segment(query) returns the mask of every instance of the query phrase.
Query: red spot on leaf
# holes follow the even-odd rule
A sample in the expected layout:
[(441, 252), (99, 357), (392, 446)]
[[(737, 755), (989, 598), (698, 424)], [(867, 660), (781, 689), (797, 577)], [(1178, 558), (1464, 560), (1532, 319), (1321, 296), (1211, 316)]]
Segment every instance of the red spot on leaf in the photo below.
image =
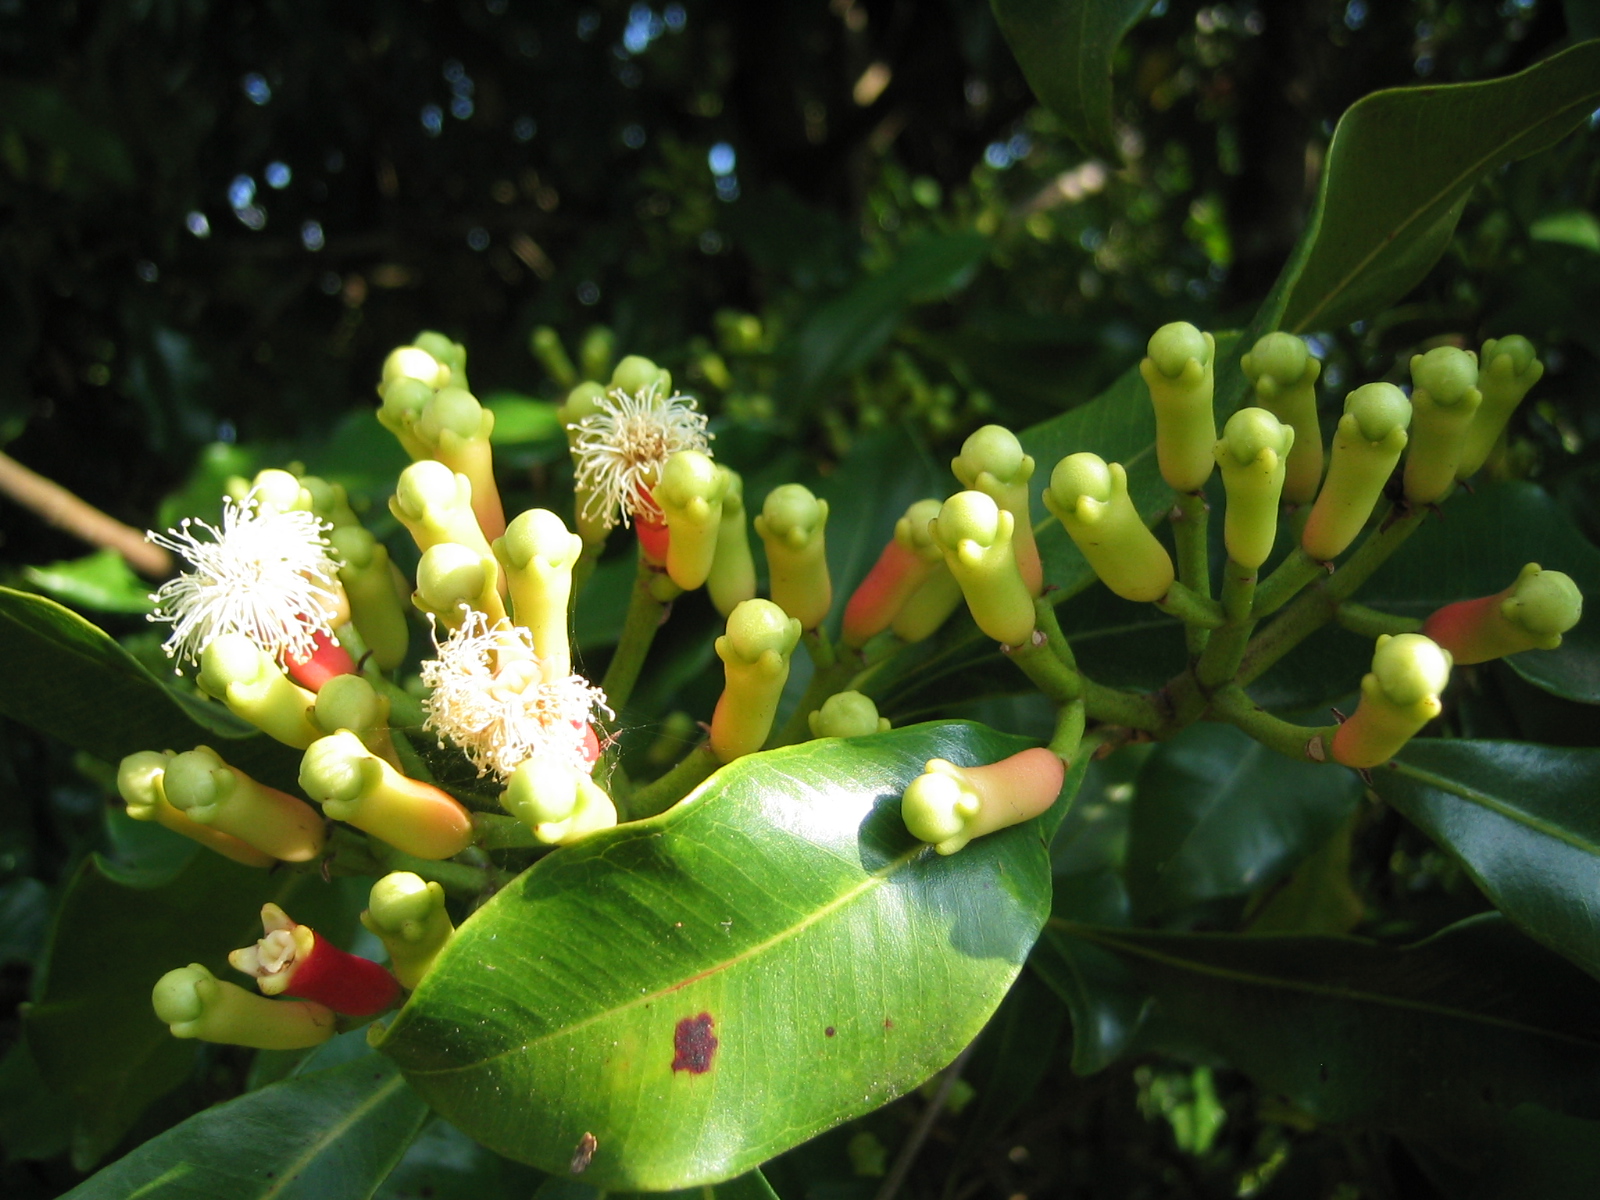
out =
[(696, 1016), (680, 1020), (676, 1025), (674, 1037), (675, 1056), (672, 1063), (673, 1072), (687, 1070), (694, 1074), (702, 1074), (710, 1069), (714, 1055), (719, 1043), (713, 1032), (713, 1018), (709, 1013), (703, 1012)]
[(825, 1028), (825, 1036), (832, 1039), (836, 1034), (835, 1027), (830, 1026)]
[(886, 1030), (891, 1030), (895, 1027), (892, 1019), (885, 1018), (883, 1025)]

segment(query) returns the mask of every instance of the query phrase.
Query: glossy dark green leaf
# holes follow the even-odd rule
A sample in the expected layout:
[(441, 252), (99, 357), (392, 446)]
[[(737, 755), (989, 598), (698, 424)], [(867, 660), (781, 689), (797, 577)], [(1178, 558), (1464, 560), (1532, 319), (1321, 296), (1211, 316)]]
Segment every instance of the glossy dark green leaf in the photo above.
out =
[(1358, 777), (1343, 768), (1298, 762), (1272, 751), (1231, 726), (1198, 723), (1154, 749), (1135, 782), (1126, 859), (1126, 876), (1136, 915), (1150, 917), (1216, 898), (1247, 894), (1280, 878), (1328, 838), (1352, 813), (1360, 790)]
[(512, 1162), (481, 1146), (446, 1121), (436, 1118), (428, 1121), (375, 1193), (377, 1200), (527, 1200), (544, 1180), (543, 1174), (523, 1164)]
[(793, 351), (794, 367), (784, 384), (802, 404), (814, 398), (825, 385), (862, 366), (884, 346), (909, 308), (965, 286), (988, 253), (988, 238), (969, 232), (929, 235), (908, 243), (888, 269), (865, 278), (815, 312), (798, 333)]
[(1285, 275), (1293, 280), (1285, 298), (1281, 327), (1297, 331), (1332, 328), (1375, 314), (1404, 295), (1421, 280), (1448, 244), (1469, 192), (1487, 172), (1548, 147), (1575, 128), (1600, 104), (1600, 41), (1577, 45), (1513, 76), (1484, 82), (1402, 88), (1377, 92), (1358, 101), (1342, 116), (1330, 145), (1317, 204)]
[(195, 1043), (176, 1040), (151, 1012), (150, 993), (157, 979), (171, 968), (199, 961), (221, 976), (227, 976), (226, 952), (260, 937), (259, 912), (263, 903), (272, 900), (335, 938), (349, 923), (328, 906), (338, 889), (307, 873), (253, 871), (206, 851), (197, 851), (178, 874), (161, 881), (128, 873), (96, 857), (86, 860), (67, 886), (35, 984), (35, 1002), (27, 1010), (23, 1027), (42, 1075), (55, 1091), (71, 1099), (77, 1112), (72, 1141), (74, 1161), (86, 1170), (114, 1146), (150, 1102), (178, 1085), (193, 1070)]
[(1493, 914), (1468, 920), (1410, 948), (1394, 948), (1352, 938), (1151, 933), (1049, 922), (1035, 955), (1073, 1010), (1077, 1069), (1100, 1066), (1122, 1051), (1159, 1049), (1233, 1066), (1316, 1121), (1373, 1127), (1426, 1140), (1470, 1146), (1472, 1130), (1491, 1125), (1521, 1103), (1588, 1120), (1600, 1117), (1600, 1034), (1593, 1019), (1600, 986)]
[(396, 1068), (381, 1056), (368, 1056), (351, 1063), (280, 1082), (204, 1111), (143, 1144), (66, 1195), (76, 1200), (283, 1200), (366, 1200), (395, 1164), (427, 1116), (426, 1106), (413, 1094)]
[(492, 442), (497, 447), (564, 440), (563, 426), (555, 403), (511, 392), (492, 392), (484, 397), (484, 406), (494, 414), (495, 420)]
[(992, 762), (1024, 747), (1019, 740), (973, 725), (948, 722), (845, 741), (827, 739), (739, 760), (663, 816), (606, 832), (549, 855), (473, 914), (393, 1024), (383, 1045), (441, 1115), (498, 1152), (562, 1173), (587, 1134), (597, 1143), (586, 1181), (607, 1188), (667, 1189), (732, 1177), (819, 1132), (907, 1091), (951, 1060), (986, 1022), (1019, 969), (1049, 904), (1048, 860), (1040, 828), (1025, 824), (979, 840), (946, 859), (913, 841), (899, 819), (898, 796), (931, 756), (967, 763)]
[(1439, 1149), (1425, 1143), (1410, 1146), (1422, 1169), (1450, 1200), (1590, 1200), (1600, 1192), (1600, 1122), (1565, 1116), (1532, 1103), (1515, 1106), (1505, 1117), (1473, 1132), (1473, 1145), (1464, 1151), (1459, 1145)]
[(213, 744), (231, 764), (276, 787), (294, 789), (300, 757), (292, 750), (259, 734), (238, 736), (244, 727), (219, 705), (197, 702), (185, 704), (99, 628), (51, 600), (0, 587), (0, 660), (8, 665), (8, 684), (0, 690), (0, 713), (113, 764), (135, 751), (154, 749), (188, 750), (201, 743)]
[(642, 1200), (647, 1196), (654, 1200), (779, 1200), (776, 1194), (760, 1170), (754, 1170), (729, 1180), (693, 1188), (665, 1192), (639, 1193), (601, 1189), (580, 1179), (555, 1177), (548, 1179), (535, 1194), (535, 1200)]
[(1461, 861), (1483, 891), (1509, 919), (1592, 974), (1600, 977), (1600, 933), (1592, 921), (1592, 906), (1600, 891), (1600, 751), (1539, 746), (1530, 743), (1423, 739), (1410, 743), (1392, 765), (1373, 773), (1377, 793)]
[(18, 1038), (0, 1061), (0, 1139), (7, 1161), (51, 1159), (65, 1153), (70, 1146), (74, 1117), (72, 1100), (51, 1088), (40, 1072), (26, 1038)]
[(1027, 1107), (1054, 1063), (1058, 1043), (1066, 1021), (1066, 1008), (1050, 988), (1029, 972), (1021, 974), (987, 1028), (961, 1077), (975, 1089), (976, 1099), (961, 1116), (965, 1128), (962, 1137), (962, 1159), (983, 1154), (993, 1142)]
[(111, 550), (101, 550), (82, 558), (23, 569), (23, 575), (29, 584), (61, 602), (96, 611), (136, 614), (148, 613), (152, 607), (149, 598), (151, 585), (139, 577), (119, 554)]
[(1115, 53), (1126, 33), (1141, 19), (1153, 0), (990, 0), (999, 25), (1036, 96), (1060, 118), (1069, 133), (1088, 150), (1113, 159), (1120, 157), (1112, 125), (1112, 70)]

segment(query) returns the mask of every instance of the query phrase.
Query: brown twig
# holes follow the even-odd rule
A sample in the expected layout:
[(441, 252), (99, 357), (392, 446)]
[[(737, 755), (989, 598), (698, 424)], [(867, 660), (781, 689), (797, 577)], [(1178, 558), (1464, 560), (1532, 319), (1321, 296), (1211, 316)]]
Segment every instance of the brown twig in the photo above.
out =
[(172, 574), (173, 564), (170, 552), (145, 541), (143, 533), (114, 519), (58, 484), (38, 474), (0, 452), (0, 492), (52, 525), (92, 545), (113, 550), (122, 556), (135, 570), (153, 579), (163, 579)]

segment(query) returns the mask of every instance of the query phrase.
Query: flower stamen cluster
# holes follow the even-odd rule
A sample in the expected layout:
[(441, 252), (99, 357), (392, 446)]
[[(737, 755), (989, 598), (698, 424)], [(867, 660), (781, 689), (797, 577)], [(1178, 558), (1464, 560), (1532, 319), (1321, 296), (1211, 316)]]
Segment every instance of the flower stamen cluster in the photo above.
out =
[(693, 398), (678, 394), (662, 395), (656, 383), (634, 393), (615, 387), (598, 400), (593, 411), (567, 428), (573, 433), (572, 454), (576, 472), (576, 490), (583, 499), (583, 519), (611, 529), (619, 520), (627, 526), (633, 518), (661, 524), (664, 515), (650, 491), (659, 482), (661, 468), (671, 454), (687, 450), (707, 453), (709, 446), (706, 415), (699, 411)]

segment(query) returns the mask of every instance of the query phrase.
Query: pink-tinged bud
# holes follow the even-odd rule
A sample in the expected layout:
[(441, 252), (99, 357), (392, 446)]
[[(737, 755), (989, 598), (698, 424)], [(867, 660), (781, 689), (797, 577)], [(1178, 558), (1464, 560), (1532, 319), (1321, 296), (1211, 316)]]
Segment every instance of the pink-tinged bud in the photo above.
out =
[(890, 625), (905, 604), (943, 561), (942, 551), (932, 537), (928, 523), (940, 513), (941, 501), (926, 498), (911, 505), (896, 524), (893, 537), (885, 547), (875, 565), (850, 598), (843, 617), (842, 636), (846, 644), (858, 647)]
[(1511, 586), (1492, 596), (1458, 602), (1439, 609), (1425, 621), (1423, 633), (1448, 652), (1457, 665), (1477, 664), (1532, 649), (1553, 649), (1561, 645), (1562, 635), (1576, 625), (1582, 614), (1582, 595), (1573, 580), (1562, 572), (1542, 570), (1537, 563), (1527, 564)]
[(321, 738), (305, 751), (299, 775), (300, 786), (323, 807), (325, 815), (352, 825), (415, 857), (433, 860), (447, 859), (463, 851), (472, 841), (473, 831), (469, 812), (448, 794), (433, 785), (406, 777), (368, 749), (348, 730)]
[(338, 949), (308, 927), (294, 922), (279, 906), (269, 903), (262, 907), (263, 936), (253, 945), (230, 952), (229, 963), (237, 970), (255, 978), (263, 996), (287, 995), (316, 1002), (346, 1016), (367, 1017), (394, 1007), (400, 996), (400, 984), (390, 972), (378, 964)]
[(142, 751), (124, 757), (120, 762), (117, 775), (118, 790), (125, 802), (127, 815), (137, 820), (155, 822), (246, 866), (263, 869), (276, 865), (279, 860), (236, 837), (193, 819), (172, 805), (166, 798), (164, 784), (165, 770), (175, 756), (170, 752)]
[(1421, 634), (1379, 635), (1370, 671), (1362, 680), (1361, 697), (1356, 713), (1338, 728), (1332, 744), (1332, 759), (1353, 768), (1371, 768), (1389, 760), (1443, 708), (1440, 696), (1448, 681), (1451, 665), (1450, 654)]
[(197, 963), (165, 973), (153, 988), (152, 1001), (156, 1016), (170, 1027), (173, 1036), (260, 1049), (288, 1050), (309, 1048), (330, 1040), (336, 1030), (336, 1014), (326, 1006), (310, 1001), (277, 1001), (248, 991), (230, 982), (217, 980), (207, 968)]
[(284, 662), (286, 674), (300, 686), (314, 693), (319, 691), (326, 682), (338, 676), (358, 674), (358, 668), (348, 652), (328, 634), (317, 629), (311, 634), (316, 647), (308, 657), (298, 657), (291, 651), (285, 651)]
[(192, 820), (237, 838), (278, 859), (290, 862), (307, 862), (321, 854), (325, 841), (325, 822), (305, 801), (260, 783), (222, 760), (212, 749), (202, 746), (174, 756), (167, 764), (162, 784), (168, 801)]
[(902, 814), (909, 831), (920, 840), (933, 844), (939, 855), (950, 855), (965, 847), (972, 839), (1031, 819), (1045, 813), (1058, 798), (1065, 776), (1065, 762), (1049, 749), (1033, 748), (987, 766), (961, 767), (940, 758), (928, 760), (923, 774), (909, 784), (902, 798)]

